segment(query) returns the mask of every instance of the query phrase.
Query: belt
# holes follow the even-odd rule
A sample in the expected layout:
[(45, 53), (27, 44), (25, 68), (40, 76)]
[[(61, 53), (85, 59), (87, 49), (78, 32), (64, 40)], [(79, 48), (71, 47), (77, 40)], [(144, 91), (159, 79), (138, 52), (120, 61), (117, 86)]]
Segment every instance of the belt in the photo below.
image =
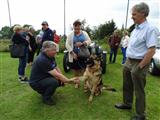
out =
[(136, 61), (139, 62), (143, 60), (141, 59), (140, 59), (128, 58), (130, 61)]

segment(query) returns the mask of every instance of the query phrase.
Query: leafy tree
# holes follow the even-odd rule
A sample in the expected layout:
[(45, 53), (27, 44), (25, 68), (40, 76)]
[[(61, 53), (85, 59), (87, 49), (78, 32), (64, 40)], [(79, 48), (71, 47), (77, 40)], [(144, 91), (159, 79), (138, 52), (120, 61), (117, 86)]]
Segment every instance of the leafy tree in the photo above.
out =
[(129, 31), (130, 34), (134, 29), (135, 27), (135, 24), (134, 24), (130, 26), (128, 31)]
[(4, 39), (10, 39), (12, 35), (13, 31), (9, 26), (6, 26), (2, 27), (2, 28), (0, 32), (1, 36), (0, 37)]
[(115, 22), (112, 20), (107, 22), (103, 23), (105, 24), (100, 24), (97, 28), (96, 26), (93, 32), (94, 38), (97, 39), (103, 39), (107, 36), (109, 36), (117, 29), (116, 26)]

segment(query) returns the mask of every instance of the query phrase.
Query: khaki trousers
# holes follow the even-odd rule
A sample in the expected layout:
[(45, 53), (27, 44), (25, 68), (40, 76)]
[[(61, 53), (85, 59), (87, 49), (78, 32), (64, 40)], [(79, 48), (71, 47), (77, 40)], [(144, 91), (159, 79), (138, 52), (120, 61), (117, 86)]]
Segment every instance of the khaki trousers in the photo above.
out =
[(123, 73), (123, 99), (124, 103), (129, 104), (127, 105), (132, 105), (133, 101), (133, 94), (135, 94), (135, 106), (137, 115), (142, 116), (146, 115), (145, 114), (145, 90), (144, 90), (146, 83), (146, 75), (148, 71), (149, 67), (149, 65), (147, 65), (143, 68), (141, 69), (139, 68), (139, 64), (141, 61), (142, 60), (132, 59), (127, 59), (126, 63), (124, 64)]

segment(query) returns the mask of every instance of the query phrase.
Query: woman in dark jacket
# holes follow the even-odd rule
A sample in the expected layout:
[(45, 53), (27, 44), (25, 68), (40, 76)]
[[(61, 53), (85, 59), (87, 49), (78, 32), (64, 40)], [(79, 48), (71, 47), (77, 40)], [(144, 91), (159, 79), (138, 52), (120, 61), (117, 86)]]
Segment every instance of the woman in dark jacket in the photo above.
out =
[(20, 26), (18, 25), (13, 28), (14, 33), (11, 40), (12, 40), (13, 44), (21, 44), (25, 46), (25, 55), (24, 56), (19, 58), (19, 64), (18, 69), (19, 81), (23, 83), (26, 82), (28, 82), (27, 76), (26, 78), (25, 75), (26, 59), (27, 61), (26, 57), (27, 59), (28, 48), (29, 42), (23, 37), (21, 33), (23, 32), (23, 28)]
[(34, 33), (35, 31), (33, 27), (31, 25), (29, 28), (29, 31), (27, 35), (29, 39), (29, 47), (28, 58), (28, 62), (27, 60), (28, 65), (32, 65), (34, 59), (34, 55), (36, 51), (37, 46), (36, 43)]

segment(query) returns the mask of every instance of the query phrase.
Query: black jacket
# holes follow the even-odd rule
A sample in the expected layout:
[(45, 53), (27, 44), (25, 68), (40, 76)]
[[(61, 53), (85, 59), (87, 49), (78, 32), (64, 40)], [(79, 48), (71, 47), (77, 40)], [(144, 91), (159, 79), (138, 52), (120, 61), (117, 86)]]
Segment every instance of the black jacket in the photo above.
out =
[(37, 47), (36, 43), (35, 38), (34, 36), (28, 33), (28, 35), (30, 39), (29, 38), (31, 49), (32, 47), (32, 51), (35, 51)]
[(20, 34), (18, 33), (14, 33), (11, 39), (14, 45), (15, 44), (24, 44), (26, 46), (30, 45), (29, 44), (27, 40)]
[(44, 33), (42, 39), (42, 43), (45, 41), (53, 41), (53, 32), (50, 28), (46, 28), (48, 29), (44, 30)]

